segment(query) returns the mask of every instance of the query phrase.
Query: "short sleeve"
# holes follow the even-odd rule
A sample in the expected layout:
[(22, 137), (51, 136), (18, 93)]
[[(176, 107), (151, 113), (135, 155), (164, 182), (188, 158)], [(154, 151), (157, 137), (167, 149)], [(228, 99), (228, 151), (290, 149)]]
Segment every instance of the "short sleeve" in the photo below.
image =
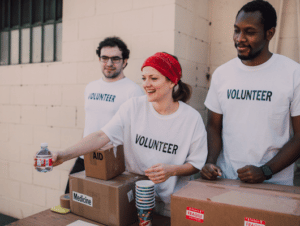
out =
[(291, 112), (291, 116), (293, 117), (298, 116), (300, 115), (300, 67), (298, 67), (297, 71), (296, 69), (293, 76), (294, 82), (294, 87), (293, 98), (291, 102), (291, 106), (290, 108)]
[(212, 111), (219, 114), (223, 114), (219, 101), (218, 97), (217, 88), (217, 73), (215, 72), (212, 77), (211, 84), (209, 89), (208, 92), (206, 99), (204, 103), (207, 108)]
[(126, 124), (130, 123), (130, 104), (131, 100), (127, 101), (121, 105), (119, 109), (110, 121), (103, 127), (101, 129), (109, 138), (114, 145), (120, 145), (124, 143), (124, 133), (126, 125)]
[(187, 158), (186, 157), (186, 162), (191, 164), (196, 168), (200, 170), (204, 165), (205, 164), (208, 152), (207, 147), (207, 135), (203, 121), (200, 114), (196, 124), (190, 146)]

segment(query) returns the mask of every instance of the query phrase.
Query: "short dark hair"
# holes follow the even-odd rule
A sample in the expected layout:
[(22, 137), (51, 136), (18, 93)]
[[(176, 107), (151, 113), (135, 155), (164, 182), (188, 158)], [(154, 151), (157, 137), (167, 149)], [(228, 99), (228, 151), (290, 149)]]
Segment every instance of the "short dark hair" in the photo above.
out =
[(107, 37), (102, 41), (100, 42), (98, 47), (96, 51), (96, 53), (100, 58), (101, 50), (104, 47), (110, 46), (108, 47), (115, 47), (117, 46), (120, 50), (122, 52), (122, 56), (123, 60), (127, 59), (129, 58), (130, 50), (128, 49), (126, 44), (118, 37)]
[(241, 11), (248, 12), (252, 12), (259, 11), (261, 14), (261, 22), (264, 26), (264, 31), (266, 31), (272, 28), (272, 27), (276, 27), (277, 23), (277, 18), (276, 11), (272, 5), (268, 2), (263, 0), (254, 0), (250, 2), (249, 2), (242, 7), (238, 12), (236, 16), (237, 17)]

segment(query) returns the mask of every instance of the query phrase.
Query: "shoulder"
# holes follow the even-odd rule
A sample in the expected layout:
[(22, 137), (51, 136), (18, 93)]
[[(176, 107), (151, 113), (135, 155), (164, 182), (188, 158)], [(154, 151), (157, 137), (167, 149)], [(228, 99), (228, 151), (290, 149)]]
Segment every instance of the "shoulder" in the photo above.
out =
[(191, 118), (193, 120), (200, 118), (201, 118), (201, 116), (199, 112), (195, 109), (189, 105), (181, 101), (180, 102), (180, 107), (182, 108), (181, 112), (185, 115), (185, 117), (187, 116)]
[(101, 84), (102, 80), (103, 79), (98, 79), (100, 80), (96, 80), (91, 82), (86, 85), (86, 89), (93, 87), (98, 86)]
[(122, 106), (128, 108), (132, 109), (136, 109), (140, 108), (145, 105), (146, 105), (148, 101), (147, 102), (147, 97), (145, 94), (144, 96), (140, 96), (132, 97), (123, 103)]
[(276, 65), (281, 65), (281, 67), (283, 67), (287, 70), (299, 70), (300, 66), (300, 64), (293, 60), (283, 55), (278, 54), (274, 54), (276, 58)]
[(237, 64), (239, 60), (237, 57), (227, 62), (216, 68), (216, 69), (213, 73), (213, 77), (221, 76), (225, 75), (229, 75), (229, 73), (228, 72), (238, 68), (237, 65)]

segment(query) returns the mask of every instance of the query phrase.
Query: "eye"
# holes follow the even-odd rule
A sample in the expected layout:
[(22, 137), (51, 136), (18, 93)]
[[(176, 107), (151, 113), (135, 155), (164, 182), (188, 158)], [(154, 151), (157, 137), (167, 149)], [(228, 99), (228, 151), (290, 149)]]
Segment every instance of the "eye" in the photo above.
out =
[(157, 80), (159, 78), (154, 77), (150, 78), (153, 80)]
[(142, 80), (145, 81), (147, 79), (144, 77), (142, 77)]
[(111, 59), (114, 61), (118, 61), (122, 58), (118, 57), (112, 57)]

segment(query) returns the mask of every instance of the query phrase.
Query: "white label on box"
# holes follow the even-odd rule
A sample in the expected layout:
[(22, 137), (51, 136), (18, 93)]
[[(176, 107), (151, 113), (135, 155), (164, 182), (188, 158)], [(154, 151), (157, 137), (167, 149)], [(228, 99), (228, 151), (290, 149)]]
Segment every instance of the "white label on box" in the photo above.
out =
[(187, 207), (186, 210), (186, 219), (192, 220), (195, 221), (202, 223), (204, 222), (204, 211), (202, 210), (190, 207)]
[(88, 206), (93, 207), (93, 198), (83, 194), (73, 191), (73, 197), (72, 195), (73, 201), (80, 203), (81, 203)]
[(133, 191), (131, 190), (126, 194), (128, 195), (128, 199), (129, 203), (134, 200), (134, 198)]
[(265, 221), (254, 219), (245, 217), (244, 226), (265, 226)]

